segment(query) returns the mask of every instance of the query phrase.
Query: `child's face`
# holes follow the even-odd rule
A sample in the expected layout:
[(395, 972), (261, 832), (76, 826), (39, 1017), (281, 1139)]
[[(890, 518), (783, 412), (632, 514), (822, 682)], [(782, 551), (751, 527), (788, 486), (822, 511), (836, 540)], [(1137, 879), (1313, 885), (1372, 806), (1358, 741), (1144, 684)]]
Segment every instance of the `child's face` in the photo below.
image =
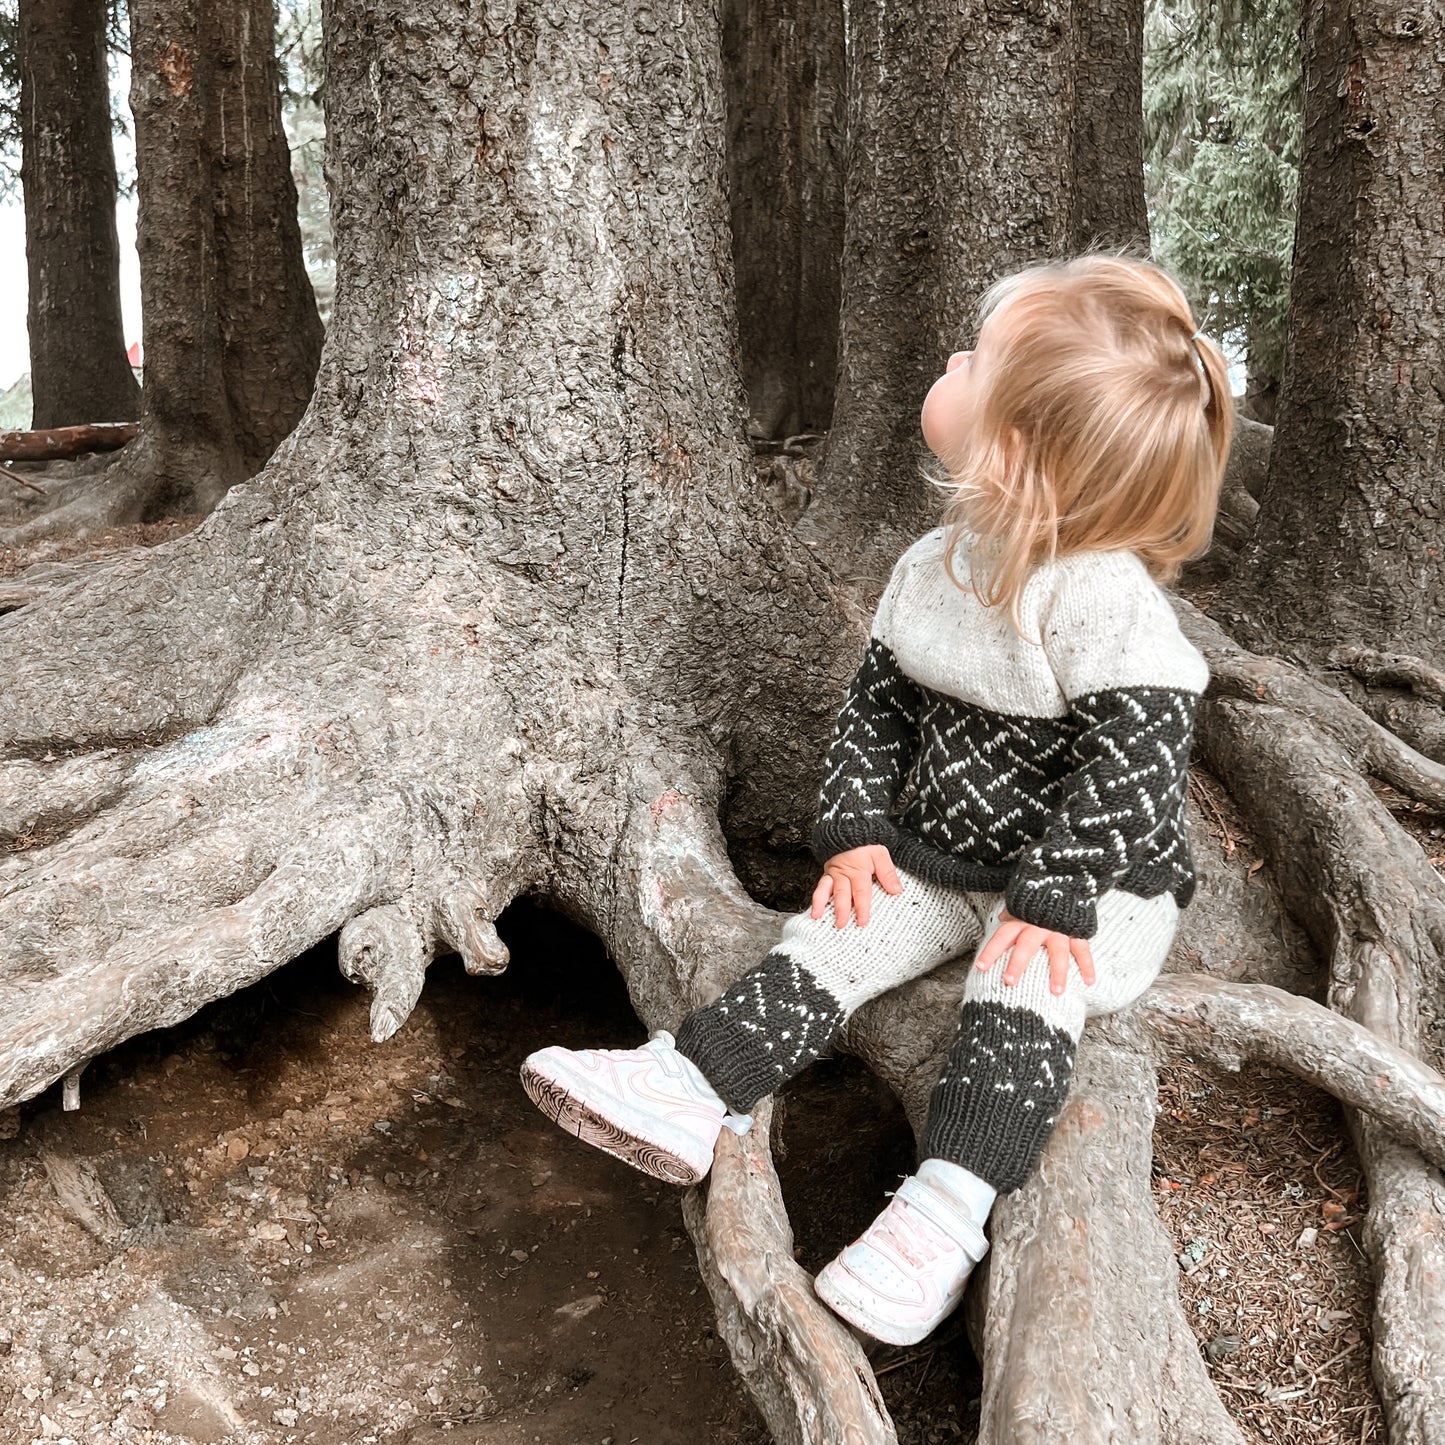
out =
[(924, 400), (921, 416), (921, 428), (925, 441), (936, 456), (947, 464), (951, 456), (956, 456), (971, 423), (973, 406), (979, 390), (979, 381), (988, 358), (988, 327), (985, 323), (974, 350), (955, 352), (948, 359), (944, 373), (933, 385)]

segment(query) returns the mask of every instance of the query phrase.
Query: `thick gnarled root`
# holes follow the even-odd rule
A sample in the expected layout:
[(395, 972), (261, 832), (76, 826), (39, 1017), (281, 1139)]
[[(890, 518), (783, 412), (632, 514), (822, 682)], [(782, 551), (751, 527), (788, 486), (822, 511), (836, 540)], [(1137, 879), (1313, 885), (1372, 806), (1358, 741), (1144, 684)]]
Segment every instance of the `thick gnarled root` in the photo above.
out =
[(793, 1260), (792, 1234), (769, 1148), (770, 1104), (757, 1110), (753, 1129), (740, 1139), (725, 1131), (705, 1190), (690, 1191), (683, 1203), (684, 1220), (698, 1250), (699, 1262), (735, 1365), (781, 1445), (893, 1445), (897, 1438), (865, 1355), (854, 1336), (815, 1295), (810, 1276)]
[[(705, 1191), (688, 1194), (683, 1211), (734, 1363), (777, 1440), (795, 1445), (890, 1445), (896, 1437), (864, 1354), (851, 1332), (816, 1298), (809, 1276), (793, 1260), (791, 1231), (768, 1144), (769, 1105), (755, 1112), (755, 1128), (739, 1140), (725, 1131)], [(602, 931), (611, 953), (619, 962), (638, 1010), (648, 1027), (673, 1027), (688, 1010), (714, 997), (762, 957), (776, 937), (781, 917), (748, 898), (733, 873), (714, 812), (685, 790), (648, 777), (630, 814), (615, 863), (619, 886), (613, 911)]]
[[(474, 817), (475, 795), (454, 808), (400, 775), (389, 790), (373, 777), (358, 788), (329, 718), (311, 719), (294, 706), (255, 698), (237, 703), (226, 716), (154, 748), (0, 765), (0, 827), (13, 849), (0, 863), (0, 1108), (29, 1097), (129, 1036), (179, 1022), (207, 1003), (249, 985), (340, 929), (342, 969), (374, 990), (373, 1035), (380, 1041), (402, 1025), (421, 992), (426, 965), (440, 948), (458, 947), (472, 972), (496, 972), (507, 960), (492, 920), (507, 899), (492, 905), (467, 842), (452, 836), (450, 813)], [(499, 828), (497, 852), (509, 852)]]
[[(1445, 974), (1445, 886), (1418, 846), (1390, 815), (1359, 770), (1363, 766), (1408, 794), (1438, 806), (1437, 765), (1397, 743), (1355, 743), (1379, 725), (1340, 720), (1351, 705), (1341, 697), (1321, 707), (1292, 683), (1288, 688), (1227, 686), (1200, 708), (1200, 746), (1206, 761), (1231, 789), (1294, 914), (1305, 924), (1329, 965), (1329, 1005), (1397, 1048), (1435, 1064), (1421, 1006)], [(1377, 1279), (1374, 1369), (1392, 1445), (1423, 1445), (1445, 1438), (1445, 1231), (1442, 1226), (1440, 1173), (1419, 1154), (1392, 1141), (1364, 1116), (1348, 1108), (1371, 1198), (1364, 1236)], [(1261, 666), (1191, 610), (1181, 610), (1182, 624), (1226, 679), (1258, 673)]]
[[(1094, 1023), (1086, 1032), (1069, 1104), (1032, 1183), (998, 1205), (992, 1225), (993, 1252), (971, 1307), (985, 1367), (984, 1439), (994, 1445), (1152, 1441), (1168, 1445), (1233, 1445), (1242, 1438), (1208, 1376), (1180, 1302), (1172, 1246), (1157, 1216), (1149, 1183), (1158, 1062), (1181, 1050), (1235, 1068), (1248, 1059), (1276, 1063), (1372, 1115), (1371, 1132), (1388, 1126), (1435, 1158), (1445, 1146), (1445, 1079), (1408, 1050), (1325, 1007), (1275, 988), (1187, 974), (1161, 978), (1135, 1011)], [(742, 1374), (779, 1439), (810, 1439), (830, 1400), (850, 1399), (859, 1439), (889, 1425), (868, 1423), (874, 1391), (857, 1387), (855, 1363), (818, 1335), (812, 1304), (786, 1284), (787, 1270), (768, 1276), (770, 1250), (790, 1253), (791, 1236), (763, 1138), (722, 1143), (706, 1204), (690, 1201), (687, 1214), (726, 1340)], [(619, 858), (637, 903), (615, 915), (611, 943), (647, 1022), (668, 1024), (747, 970), (772, 945), (782, 919), (741, 898), (708, 812), (677, 789), (660, 789), (634, 809)], [(961, 960), (876, 1000), (854, 1015), (842, 1041), (895, 1090), (917, 1129), (953, 1029), (967, 963)], [(1401, 1267), (1401, 1206), (1379, 1164), (1371, 1188), (1396, 1199), (1387, 1212), (1396, 1232), (1378, 1246), (1397, 1276), (1391, 1315), (1414, 1323), (1379, 1342), (1392, 1382), (1430, 1368), (1434, 1350), (1417, 1326), (1437, 1268), (1425, 1211), (1412, 1214), (1411, 1240), (1426, 1268), (1423, 1281)], [(1428, 1386), (1400, 1395), (1392, 1419), (1402, 1430), (1407, 1409), (1429, 1419)], [(1400, 1186), (1420, 1189), (1420, 1177), (1406, 1169)], [(1430, 1439), (1406, 1428), (1400, 1440)], [(1429, 1169), (1412, 1149), (1403, 1157)]]

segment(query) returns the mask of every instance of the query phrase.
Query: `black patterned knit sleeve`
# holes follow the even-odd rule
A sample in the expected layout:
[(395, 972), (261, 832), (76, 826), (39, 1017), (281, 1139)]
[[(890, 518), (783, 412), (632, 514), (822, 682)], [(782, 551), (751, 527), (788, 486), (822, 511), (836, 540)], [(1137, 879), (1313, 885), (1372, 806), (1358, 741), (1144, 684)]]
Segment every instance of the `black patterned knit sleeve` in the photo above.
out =
[(1046, 834), (1024, 853), (1007, 887), (1005, 902), (1010, 913), (1027, 922), (1077, 938), (1090, 938), (1097, 929), (1096, 901), (1109, 888), (1122, 888), (1149, 898), (1171, 889), (1183, 907), (1194, 890), (1185, 814), (1188, 767), (1198, 695), (1192, 691), (1165, 687), (1131, 686), (1095, 692), (1073, 699), (1071, 717), (1081, 727), (1073, 743), (1073, 770)]
[(902, 671), (887, 642), (875, 634), (850, 685), (838, 717), (821, 787), (817, 820), (812, 836), (812, 852), (820, 864), (848, 849), (875, 843), (891, 847), (898, 830), (887, 815), (916, 751), (920, 695), (916, 684)]

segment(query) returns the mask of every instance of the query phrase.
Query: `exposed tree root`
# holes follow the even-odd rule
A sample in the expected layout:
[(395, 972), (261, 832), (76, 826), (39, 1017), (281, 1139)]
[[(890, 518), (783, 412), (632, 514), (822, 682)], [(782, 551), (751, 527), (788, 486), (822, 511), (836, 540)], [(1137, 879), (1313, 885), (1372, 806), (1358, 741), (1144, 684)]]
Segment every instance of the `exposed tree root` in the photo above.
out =
[(54, 537), (84, 538), (103, 530), (154, 520), (167, 515), (211, 511), (233, 485), (245, 479), (245, 470), (237, 453), (208, 448), (172, 449), (159, 445), (143, 426), (139, 436), (128, 444), (107, 470), (68, 492), (25, 521), (0, 531), (0, 547), (19, 546)]
[[(1304, 922), (1329, 961), (1331, 1005), (1389, 1043), (1434, 1063), (1438, 1059), (1439, 991), (1445, 972), (1445, 884), (1371, 790), (1346, 742), (1314, 712), (1283, 707), (1274, 699), (1251, 703), (1227, 696), (1203, 704), (1199, 739), (1207, 762), (1231, 787), (1295, 914)], [(1368, 1182), (1370, 1203), (1364, 1236), (1377, 1278), (1374, 1369), (1393, 1445), (1445, 1439), (1445, 1180), (1421, 1155), (1394, 1142), (1371, 1120), (1350, 1108), (1348, 1116)], [(1216, 665), (1235, 667), (1237, 659), (1220, 658), (1216, 630), (1185, 615), (1185, 624)]]
[(97, 752), (48, 764), (23, 758), (0, 763), (0, 842), (12, 842), (96, 813), (118, 796), (135, 762), (133, 757), (116, 749), (102, 749)]
[[(1361, 1107), (1375, 1110), (1405, 1137), (1438, 1156), (1445, 1145), (1445, 1080), (1409, 1054), (1321, 1006), (1266, 986), (1225, 984), (1194, 974), (1162, 978), (1136, 1012), (1090, 1026), (1068, 1106), (1033, 1182), (998, 1205), (992, 1225), (993, 1250), (973, 1307), (985, 1367), (984, 1440), (1002, 1445), (1027, 1442), (1161, 1441), (1181, 1445), (1232, 1445), (1241, 1438), (1210, 1381), (1178, 1297), (1176, 1263), (1152, 1200), (1150, 1164), (1159, 1057), (1179, 1048), (1237, 1068), (1242, 1059), (1267, 1059)], [(852, 1438), (808, 1433), (840, 1399), (854, 1400), (856, 1439), (890, 1438), (866, 1434), (871, 1389), (858, 1394), (857, 1368), (772, 1254), (790, 1257), (791, 1235), (763, 1139), (754, 1138), (741, 1149), (725, 1140), (704, 1205), (691, 1200), (686, 1213), (734, 1359), (779, 1439)], [(781, 919), (741, 900), (704, 810), (672, 790), (635, 812), (627, 851), (637, 860), (646, 929), (673, 962), (651, 975), (686, 979), (691, 959), (712, 993), (750, 966), (774, 940)], [(850, 1023), (843, 1040), (899, 1095), (917, 1130), (951, 1034), (967, 963), (959, 961), (867, 1005)], [(725, 937), (747, 949), (729, 957)]]
[(1176, 609), (1187, 632), (1210, 660), (1213, 696), (1225, 695), (1281, 707), (1307, 720), (1332, 739), (1356, 767), (1371, 773), (1416, 800), (1445, 810), (1445, 766), (1423, 755), (1361, 710), (1339, 692), (1276, 657), (1254, 654), (1236, 644), (1220, 627), (1186, 601), (1175, 599)]
[(1424, 700), (1445, 708), (1445, 673), (1422, 658), (1403, 654), (1383, 652), (1362, 646), (1350, 646), (1333, 649), (1329, 656), (1330, 664), (1345, 668), (1367, 684), (1406, 687)]
[(986, 1286), (970, 1307), (985, 1371), (979, 1445), (1103, 1445), (1161, 1441), (1176, 1445), (1235, 1445), (1241, 1438), (1209, 1379), (1179, 1299), (1173, 1247), (1156, 1213), (1151, 1190), (1152, 1134), (1158, 1091), (1156, 1067), (1149, 1050), (1126, 1050), (1088, 1032), (1081, 1045), (1068, 1103), (1033, 1180), (994, 1208)]
[[(1445, 1167), (1445, 1077), (1372, 1030), (1312, 1001), (1263, 984), (1235, 985), (1197, 975), (1177, 974), (1161, 977), (1133, 1013), (1122, 1016), (1155, 1032), (1169, 1048), (1235, 1071), (1247, 1062), (1262, 1062), (1281, 1067), (1353, 1108), (1368, 1111), (1381, 1126), (1440, 1166)], [(1120, 1027), (1109, 1020), (1102, 1020), (1105, 1033)]]
[[(726, 1134), (705, 1188), (685, 1197), (684, 1212), (731, 1356), (777, 1440), (792, 1445), (889, 1445), (896, 1438), (864, 1354), (851, 1332), (815, 1297), (809, 1277), (792, 1259), (792, 1235), (768, 1144), (769, 1105), (757, 1110), (754, 1130), (740, 1140)], [(653, 787), (633, 809), (621, 845), (621, 866), (631, 886), (631, 907), (620, 906), (612, 922), (614, 956), (619, 958), (639, 1013), (650, 1026), (675, 1025), (682, 1014), (717, 993), (755, 964), (775, 938), (780, 916), (754, 903), (736, 882), (714, 815), (676, 787)]]
[(226, 499), (224, 527), (216, 514), (199, 528), (152, 548), (139, 548), (103, 559), (0, 619), (0, 674), (6, 678), (6, 707), (0, 717), (0, 749), (106, 744), (209, 721), (250, 664), (287, 627), (297, 627), (296, 578), (308, 560), (279, 544), (278, 516), (305, 500), (277, 495), (260, 479)]
[(740, 1140), (725, 1131), (706, 1188), (689, 1191), (683, 1202), (684, 1219), (697, 1247), (699, 1262), (735, 1365), (781, 1445), (890, 1445), (897, 1440), (871, 1369), (859, 1343), (816, 1296), (809, 1275), (793, 1260), (793, 1238), (769, 1148), (770, 1104), (758, 1109), (753, 1130)]
[[(12, 946), (0, 1010), (0, 1107), (29, 1098), (75, 1067), (137, 1033), (179, 1023), (206, 1003), (246, 987), (337, 930), (384, 889), (388, 867), (369, 839), (387, 837), (402, 820), (381, 806), (361, 815), (349, 800), (346, 806), (316, 820), (311, 835), (282, 850), (264, 877), (236, 901), (198, 900), (177, 923), (166, 917), (181, 899), (154, 897), (127, 859), (71, 855), (37, 880), (25, 872), (0, 884), (0, 909)], [(77, 928), (65, 928), (65, 910), (99, 889), (121, 893), (129, 876), (141, 903), (151, 893), (149, 912), (162, 911), (161, 920), (93, 918)], [(283, 819), (270, 813), (254, 820), (259, 831), (275, 836)], [(188, 871), (175, 853), (161, 858), (160, 868)], [(244, 841), (223, 831), (215, 843), (225, 850)], [(62, 940), (68, 945), (63, 967), (56, 954)], [(205, 881), (213, 890), (219, 881), (213, 872)]]

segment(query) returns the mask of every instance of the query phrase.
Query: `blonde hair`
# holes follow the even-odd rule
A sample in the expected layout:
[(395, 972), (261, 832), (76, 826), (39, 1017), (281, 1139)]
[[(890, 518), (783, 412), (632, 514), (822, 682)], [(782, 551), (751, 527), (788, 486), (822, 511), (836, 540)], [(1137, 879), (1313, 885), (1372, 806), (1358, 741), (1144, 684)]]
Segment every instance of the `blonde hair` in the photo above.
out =
[(955, 454), (943, 458), (949, 476), (938, 485), (952, 494), (944, 512), (946, 569), (958, 586), (952, 558), (961, 530), (975, 534), (968, 585), (986, 605), (1005, 605), (1017, 629), (1023, 589), (1039, 564), (1087, 550), (1129, 549), (1165, 586), (1176, 580), (1183, 563), (1208, 551), (1232, 435), (1234, 410), (1225, 358), (1214, 342), (1196, 332), (1191, 306), (1180, 285), (1162, 267), (1122, 252), (1090, 252), (1072, 259), (1038, 264), (996, 281), (979, 302), (980, 331), (987, 322), (990, 358), (973, 397), (973, 423)]

